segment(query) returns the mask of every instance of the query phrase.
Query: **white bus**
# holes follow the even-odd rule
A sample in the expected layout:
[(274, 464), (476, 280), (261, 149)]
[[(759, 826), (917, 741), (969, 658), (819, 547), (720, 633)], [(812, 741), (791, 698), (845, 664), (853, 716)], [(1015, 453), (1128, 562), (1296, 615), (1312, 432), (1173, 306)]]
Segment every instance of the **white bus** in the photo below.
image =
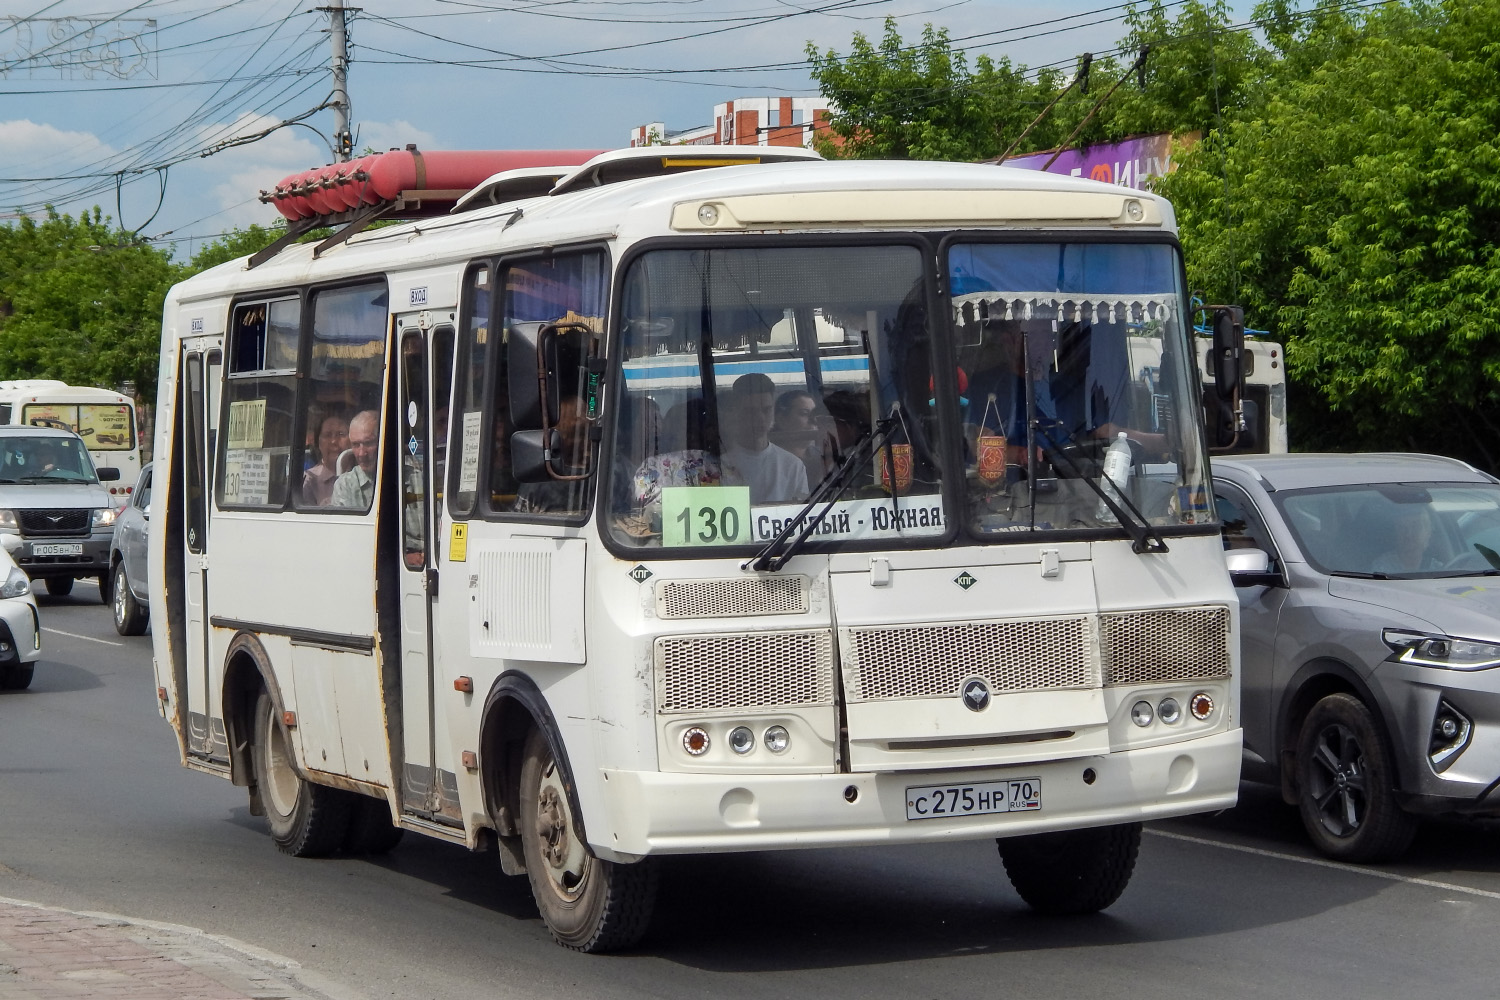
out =
[[(1237, 613), (1214, 512), (1182, 267), (1170, 205), (1149, 193), (991, 166), (910, 162), (754, 162), (765, 147), (606, 153), (532, 196), (507, 201), (502, 176), (466, 211), (224, 264), (174, 287), (165, 304), (149, 575), (158, 697), (188, 766), (244, 785), (280, 849), (297, 856), (389, 848), (402, 829), (497, 853), (502, 872), (527, 875), (545, 924), (562, 945), (593, 952), (628, 946), (647, 928), (660, 855), (991, 839), (1020, 897), (1043, 912), (1093, 912), (1114, 902), (1132, 874), (1143, 821), (1233, 806), (1240, 768)], [(1129, 336), (1158, 341), (1155, 392), (1143, 392), (1130, 363)]]
[(46, 379), (0, 380), (0, 423), (65, 427), (82, 436), (96, 468), (120, 469), (119, 481), (109, 483), (108, 490), (123, 503), (133, 489), (141, 470), (141, 453), (135, 408), (131, 397), (115, 391), (94, 387), (69, 385), (59, 380)]

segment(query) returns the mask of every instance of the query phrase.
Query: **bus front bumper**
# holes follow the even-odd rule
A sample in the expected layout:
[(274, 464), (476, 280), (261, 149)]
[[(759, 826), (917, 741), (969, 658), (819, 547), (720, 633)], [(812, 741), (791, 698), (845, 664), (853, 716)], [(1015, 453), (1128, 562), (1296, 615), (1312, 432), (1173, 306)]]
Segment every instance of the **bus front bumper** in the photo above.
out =
[[(846, 846), (995, 838), (1158, 819), (1233, 807), (1236, 803), (1241, 761), (1242, 732), (1235, 730), (1166, 745), (1037, 764), (957, 770), (819, 774), (706, 774), (603, 770), (603, 787), (613, 828), (587, 827), (591, 847), (606, 860), (628, 861), (645, 855)], [(936, 786), (964, 787), (1016, 779), (1041, 779), (1040, 808), (1033, 811), (907, 819), (908, 789)]]

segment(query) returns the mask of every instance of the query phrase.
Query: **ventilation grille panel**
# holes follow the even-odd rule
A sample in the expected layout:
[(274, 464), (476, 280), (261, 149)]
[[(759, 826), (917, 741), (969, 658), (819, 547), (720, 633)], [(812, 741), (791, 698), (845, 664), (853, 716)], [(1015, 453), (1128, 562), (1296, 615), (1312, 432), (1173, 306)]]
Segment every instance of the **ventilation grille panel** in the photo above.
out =
[(1109, 685), (1119, 685), (1223, 678), (1229, 676), (1231, 669), (1229, 610), (1222, 606), (1100, 615), (1100, 632), (1105, 681)]
[(854, 702), (956, 695), (963, 680), (977, 675), (985, 679), (996, 694), (1026, 691), (1080, 689), (1096, 686), (1098, 677), (1090, 651), (1088, 619), (1083, 617), (1053, 619), (849, 629), (847, 655), (850, 678), (849, 699)]
[(661, 637), (655, 643), (655, 666), (658, 710), (662, 715), (717, 709), (828, 705), (833, 703), (833, 648), (831, 632), (825, 630)]
[(679, 619), (801, 614), (807, 611), (807, 578), (802, 576), (746, 576), (726, 579), (664, 580), (656, 586), (656, 613), (662, 619)]

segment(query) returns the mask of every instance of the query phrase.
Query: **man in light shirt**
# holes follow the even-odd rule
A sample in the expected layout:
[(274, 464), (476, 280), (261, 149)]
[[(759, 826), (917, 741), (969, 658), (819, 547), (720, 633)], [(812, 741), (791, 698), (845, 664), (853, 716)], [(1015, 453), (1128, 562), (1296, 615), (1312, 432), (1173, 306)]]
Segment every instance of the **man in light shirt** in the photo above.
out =
[(770, 442), (769, 435), (774, 423), (776, 387), (764, 373), (752, 372), (738, 378), (722, 402), (720, 424), (725, 443), (720, 459), (723, 484), (749, 486), (751, 504), (795, 503), (804, 501), (808, 494), (807, 474), (803, 462), (790, 452)]
[(379, 412), (365, 409), (350, 420), (348, 432), (349, 441), (356, 464), (337, 478), (334, 483), (329, 506), (363, 510), (368, 510), (373, 500), (375, 467), (378, 456)]

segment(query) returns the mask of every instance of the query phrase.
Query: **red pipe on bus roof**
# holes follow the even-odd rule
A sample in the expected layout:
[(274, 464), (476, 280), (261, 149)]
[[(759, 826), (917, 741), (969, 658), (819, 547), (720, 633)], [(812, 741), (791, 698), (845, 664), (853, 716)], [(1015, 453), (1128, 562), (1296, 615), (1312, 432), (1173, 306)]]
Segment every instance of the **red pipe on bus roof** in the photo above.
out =
[(290, 221), (323, 215), (334, 214), (395, 199), (404, 191), (467, 191), (500, 171), (539, 166), (578, 166), (603, 152), (602, 150), (423, 151), (410, 147), (363, 157), (347, 163), (337, 163), (289, 175), (262, 196), (262, 200), (273, 204)]

